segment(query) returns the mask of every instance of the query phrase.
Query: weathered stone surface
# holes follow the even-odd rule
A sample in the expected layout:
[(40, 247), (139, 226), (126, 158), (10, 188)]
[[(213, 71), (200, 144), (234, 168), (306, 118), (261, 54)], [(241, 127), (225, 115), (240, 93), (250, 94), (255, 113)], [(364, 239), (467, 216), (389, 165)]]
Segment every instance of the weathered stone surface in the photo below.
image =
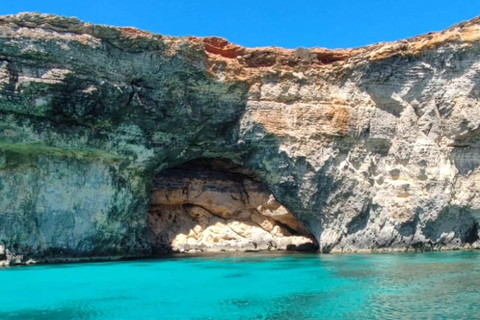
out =
[(248, 175), (239, 172), (235, 165), (217, 160), (198, 160), (176, 168), (164, 170), (154, 179), (150, 201), (150, 209), (147, 221), (152, 237), (152, 248), (155, 253), (172, 252), (237, 251), (286, 250), (316, 250), (317, 247), (312, 234), (284, 207), (279, 204), (265, 186)]
[(248, 169), (266, 185), (277, 201), (299, 219), (315, 236), (322, 252), (340, 251), (430, 249), (478, 247), (480, 210), (480, 109), (478, 104), (480, 95), (480, 22), (478, 18), (443, 31), (392, 43), (385, 43), (349, 50), (258, 48), (243, 48), (218, 38), (178, 38), (155, 35), (132, 28), (116, 28), (87, 24), (76, 19), (34, 14), (0, 17), (0, 244), (13, 260), (99, 257), (148, 255), (151, 251), (151, 238), (147, 223), (150, 189), (154, 174), (197, 158), (226, 158)]

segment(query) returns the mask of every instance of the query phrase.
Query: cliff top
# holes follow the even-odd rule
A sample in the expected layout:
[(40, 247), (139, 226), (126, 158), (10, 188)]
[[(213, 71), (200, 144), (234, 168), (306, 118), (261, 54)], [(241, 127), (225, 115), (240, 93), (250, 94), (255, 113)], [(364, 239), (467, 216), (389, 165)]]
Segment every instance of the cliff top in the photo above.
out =
[[(319, 68), (347, 68), (353, 64), (357, 64), (363, 61), (373, 61), (385, 59), (395, 56), (414, 56), (426, 51), (454, 44), (468, 46), (480, 39), (480, 16), (468, 21), (462, 22), (440, 32), (433, 32), (400, 41), (378, 43), (363, 47), (347, 49), (304, 48), (290, 49), (274, 47), (247, 48), (236, 44), (230, 43), (225, 39), (218, 37), (177, 37), (155, 34), (132, 27), (115, 27), (86, 23), (76, 18), (68, 18), (49, 14), (31, 13), (19, 13), (19, 14), (0, 17), (0, 26), (5, 26), (13, 29), (18, 28), (36, 29), (63, 34), (72, 34), (92, 37), (109, 43), (127, 51), (162, 50), (172, 45), (177, 48), (187, 42), (193, 47), (207, 54), (211, 71), (215, 73), (212, 66), (221, 62), (227, 65), (228, 75), (232, 72), (236, 78), (246, 79), (251, 78), (253, 70), (248, 71), (244, 68), (277, 68), (286, 70), (298, 67)], [(40, 36), (49, 37), (45, 32)]]

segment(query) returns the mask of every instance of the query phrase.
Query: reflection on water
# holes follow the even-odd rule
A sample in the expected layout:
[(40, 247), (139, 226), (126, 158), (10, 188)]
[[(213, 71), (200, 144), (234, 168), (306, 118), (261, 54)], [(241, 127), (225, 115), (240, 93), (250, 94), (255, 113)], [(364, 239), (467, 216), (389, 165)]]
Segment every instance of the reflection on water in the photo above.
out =
[(25, 267), (0, 270), (0, 319), (162, 319), (361, 319), (480, 319), (480, 252), (451, 252), (404, 254), (352, 255), (317, 255), (313, 254), (277, 256), (267, 255), (253, 255), (222, 257), (170, 259)]

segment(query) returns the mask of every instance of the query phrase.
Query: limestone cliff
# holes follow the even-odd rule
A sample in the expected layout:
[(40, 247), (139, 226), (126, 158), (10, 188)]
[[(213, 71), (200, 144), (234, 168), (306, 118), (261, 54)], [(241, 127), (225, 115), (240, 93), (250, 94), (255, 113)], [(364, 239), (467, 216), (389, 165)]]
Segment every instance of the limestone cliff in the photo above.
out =
[[(446, 30), (401, 41), (345, 50), (258, 48), (243, 48), (219, 38), (180, 38), (157, 35), (131, 28), (117, 28), (88, 24), (72, 18), (35, 14), (0, 17), (0, 260), (20, 263), (31, 258), (39, 260), (117, 256), (143, 256), (151, 253), (158, 225), (152, 226), (148, 212), (167, 203), (155, 202), (155, 176), (196, 159), (226, 159), (240, 166), (282, 206), (299, 220), (315, 237), (322, 252), (388, 250), (420, 250), (479, 247), (480, 196), (480, 19), (474, 19)], [(196, 204), (188, 196), (182, 200), (183, 208)], [(185, 210), (183, 218), (199, 219)], [(242, 198), (249, 211), (253, 208)], [(208, 177), (205, 184), (216, 182)], [(197, 183), (181, 180), (188, 185)]]

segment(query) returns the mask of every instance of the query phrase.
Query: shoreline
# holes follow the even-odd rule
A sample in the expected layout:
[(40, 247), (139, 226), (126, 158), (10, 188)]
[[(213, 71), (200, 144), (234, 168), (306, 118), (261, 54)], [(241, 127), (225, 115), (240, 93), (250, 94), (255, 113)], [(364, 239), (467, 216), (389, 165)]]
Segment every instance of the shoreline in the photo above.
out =
[(389, 248), (391, 249), (362, 249), (354, 251), (344, 251), (336, 250), (326, 253), (322, 253), (318, 251), (292, 251), (286, 250), (264, 251), (235, 251), (183, 253), (173, 253), (159, 254), (140, 256), (102, 256), (74, 258), (70, 257), (54, 257), (36, 260), (32, 259), (19, 263), (7, 264), (0, 264), (0, 270), (12, 267), (33, 266), (40, 266), (60, 264), (74, 264), (93, 263), (112, 262), (133, 261), (156, 260), (195, 258), (217, 258), (264, 256), (270, 256), (274, 257), (281, 256), (299, 256), (306, 255), (329, 256), (349, 255), (392, 254), (432, 253), (460, 251), (480, 251), (479, 247), (462, 247), (460, 248), (440, 248), (429, 250), (399, 249)]

